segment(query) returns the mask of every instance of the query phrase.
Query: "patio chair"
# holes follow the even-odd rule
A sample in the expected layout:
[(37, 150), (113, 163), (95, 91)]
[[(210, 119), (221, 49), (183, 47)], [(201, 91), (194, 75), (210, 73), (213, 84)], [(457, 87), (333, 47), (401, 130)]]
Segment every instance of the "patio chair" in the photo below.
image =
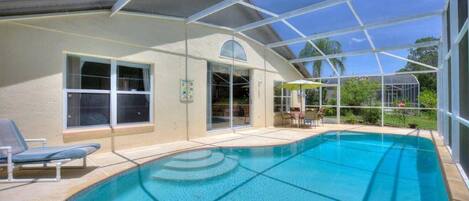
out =
[(324, 122), (325, 110), (322, 106), (321, 109), (320, 107), (318, 113), (319, 121), (323, 126)]
[(290, 127), (293, 123), (293, 121), (294, 119), (291, 114), (286, 112), (283, 112), (279, 115), (281, 115), (282, 122), (282, 126), (286, 127), (285, 126), (285, 119), (288, 123), (289, 120), (290, 124)]
[(305, 112), (304, 118), (305, 124), (309, 124), (311, 127), (314, 123), (315, 127), (317, 126), (317, 122), (318, 122), (320, 118), (319, 117), (318, 112), (317, 112), (314, 110), (309, 110)]
[[(0, 119), (0, 166), (7, 166), (7, 179), (0, 179), (0, 182), (17, 182), (40, 181), (60, 181), (61, 177), (61, 169), (62, 165), (75, 159), (83, 159), (83, 164), (82, 168), (86, 168), (86, 156), (94, 152), (100, 148), (100, 144), (85, 144), (65, 146), (46, 147), (47, 139), (24, 139), (16, 125), (12, 120)], [(13, 179), (13, 173), (15, 166), (21, 167), (22, 165), (39, 164), (43, 164), (43, 167), (47, 167), (48, 162), (49, 163), (55, 164), (56, 170), (56, 178), (38, 179)], [(29, 148), (26, 142), (42, 142), (42, 147)]]

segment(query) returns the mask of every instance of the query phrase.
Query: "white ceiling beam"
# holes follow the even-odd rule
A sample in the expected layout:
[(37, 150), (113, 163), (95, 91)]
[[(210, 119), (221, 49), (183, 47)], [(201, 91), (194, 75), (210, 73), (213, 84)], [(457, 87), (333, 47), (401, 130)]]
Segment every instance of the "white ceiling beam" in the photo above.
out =
[(286, 19), (298, 16), (319, 10), (341, 4), (346, 2), (346, 0), (328, 0), (308, 6), (298, 9), (291, 11), (289, 11), (276, 17), (273, 17), (262, 20), (239, 27), (234, 29), (236, 33), (237, 32), (240, 32), (256, 28), (262, 26), (270, 24)]
[[(401, 75), (412, 74), (410, 75), (418, 74), (422, 74), (435, 73), (439, 72), (436, 70), (427, 70), (423, 71), (407, 71), (397, 72), (378, 74), (373, 74), (355, 75), (344, 75), (339, 78), (345, 78), (362, 77), (370, 77), (389, 76)], [(339, 77), (320, 77), (318, 78), (305, 78), (309, 80), (328, 79), (336, 79)], [(378, 107), (380, 107), (379, 105)]]
[(333, 54), (328, 55), (324, 56), (319, 56), (303, 58), (289, 60), (290, 63), (313, 62), (312, 61), (328, 59), (333, 58), (346, 57), (363, 55), (382, 52), (398, 50), (405, 49), (426, 47), (437, 46), (441, 43), (438, 41), (430, 41), (432, 42), (427, 42), (408, 45), (402, 45), (384, 48), (377, 48), (374, 50), (363, 50)]
[[(285, 20), (281, 20), (283, 21), (283, 23), (302, 37), (307, 37), (304, 34), (295, 27)], [(308, 43), (310, 43), (314, 49), (316, 49), (322, 56), (326, 56), (326, 54), (311, 40), (309, 40)], [(337, 70), (334, 66), (332, 62), (331, 62), (329, 58), (326, 59), (332, 69), (337, 76), (340, 76), (339, 72)]]
[[(237, 4), (239, 4), (248, 7), (257, 11), (263, 13), (272, 17), (278, 17), (278, 14), (272, 12), (267, 10), (254, 5), (246, 2), (244, 1), (242, 1)], [(290, 24), (287, 24), (286, 20), (282, 20), (287, 26)], [(295, 29), (292, 25), (292, 27), (289, 27), (295, 31)], [(276, 52), (269, 48), (266, 48), (274, 52)], [(295, 67), (294, 69), (298, 72), (299, 72)], [(240, 34), (244, 34), (242, 33), (237, 33)], [(299, 73), (302, 75), (304, 74)]]
[(393, 54), (386, 52), (383, 52), (385, 51), (379, 53), (395, 58), (406, 61), (412, 63), (435, 70), (438, 70), (438, 68), (430, 65), (426, 64), (413, 60), (409, 59)]
[(109, 13), (109, 9), (99, 9), (97, 10), (77, 11), (64, 12), (50, 13), (39, 14), (23, 15), (8, 16), (0, 17), (0, 22), (15, 21), (29, 20), (40, 19), (54, 18), (58, 17), (77, 16), (89, 15), (104, 14)]
[[(278, 17), (278, 15), (274, 13), (261, 8), (251, 4), (243, 1), (240, 4), (250, 8), (266, 14), (274, 17)], [(302, 37), (306, 37), (307, 36), (300, 31), (294, 26), (286, 20), (284, 19), (282, 20), (281, 20), (284, 24), (296, 33)], [(326, 54), (319, 48), (317, 46), (312, 40), (308, 41), (312, 46), (314, 48), (323, 56), (326, 56)], [(332, 62), (328, 59), (326, 59), (329, 64), (336, 75), (339, 75), (339, 73), (334, 66)]]
[(333, 31), (315, 34), (304, 37), (291, 39), (289, 40), (281, 41), (273, 43), (267, 44), (266, 46), (270, 48), (285, 46), (298, 43), (305, 42), (309, 40), (313, 40), (330, 37), (335, 36), (343, 35), (360, 31), (362, 30), (361, 27), (350, 27), (352, 28), (347, 28)]
[(384, 73), (384, 69), (381, 62), (379, 56), (378, 57), (378, 53), (375, 52), (374, 55), (380, 71), (380, 73)]
[(466, 30), (467, 32), (469, 20), (466, 20), (462, 27), (461, 28), (456, 38), (455, 44), (460, 43), (460, 42), (465, 35), (466, 35)]
[(242, 1), (243, 0), (225, 0), (223, 1), (218, 3), (203, 10), (192, 15), (187, 18), (186, 23), (191, 23), (203, 18), (207, 16), (217, 12), (233, 5), (238, 3)]
[(374, 52), (371, 50), (358, 50), (360, 51), (355, 51), (339, 53), (335, 54), (330, 54), (323, 56), (318, 56), (301, 58), (289, 60), (289, 63), (296, 63), (311, 62), (319, 60), (331, 59), (334, 58), (347, 57), (364, 55), (369, 54)]
[(270, 48), (278, 47), (303, 42), (310, 40), (314, 40), (322, 38), (330, 37), (334, 36), (343, 35), (360, 31), (364, 29), (372, 29), (404, 23), (423, 19), (436, 16), (441, 16), (443, 12), (437, 11), (439, 12), (433, 12), (414, 16), (398, 18), (384, 21), (376, 23), (365, 24), (362, 26), (352, 27), (323, 33), (315, 34), (308, 36), (304, 38), (298, 38), (267, 44), (266, 46)]
[(440, 18), (443, 14), (443, 10), (438, 10), (440, 11), (436, 11), (425, 13), (412, 16), (398, 18), (386, 20), (381, 22), (371, 23), (367, 25), (365, 25), (367, 29), (373, 29), (394, 25), (420, 20), (437, 16), (440, 16)]
[(112, 17), (114, 15), (126, 6), (131, 0), (119, 0), (112, 6), (111, 11), (110, 17)]
[(239, 4), (250, 8), (258, 11), (263, 13), (274, 17), (278, 17), (278, 14), (272, 12), (267, 10), (254, 5), (250, 3), (244, 1), (240, 1)]
[[(375, 51), (376, 51), (376, 47), (371, 37), (366, 28), (364, 28), (364, 24), (360, 17), (354, 8), (350, 0), (346, 2), (350, 10), (359, 24), (361, 26), (369, 44), (373, 51)], [(374, 55), (380, 71), (380, 73), (382, 73), (384, 72), (383, 67), (379, 58), (378, 54), (375, 52), (374, 53)]]

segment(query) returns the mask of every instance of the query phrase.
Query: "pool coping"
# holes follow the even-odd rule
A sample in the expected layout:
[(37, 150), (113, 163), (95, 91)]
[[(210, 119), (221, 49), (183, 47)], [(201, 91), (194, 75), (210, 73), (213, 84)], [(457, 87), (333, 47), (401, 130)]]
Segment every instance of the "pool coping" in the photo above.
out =
[(452, 159), (452, 157), (448, 150), (448, 149), (441, 138), (436, 139), (434, 135), (432, 135), (432, 139), (434, 143), (435, 149), (437, 150), (438, 158), (440, 163), (440, 167), (442, 171), (443, 177), (445, 181), (450, 199), (456, 201), (465, 201), (469, 200), (469, 190), (458, 168), (456, 163)]
[[(199, 142), (200, 146), (186, 148), (168, 152), (141, 163), (134, 162), (134, 166), (131, 166), (92, 182), (86, 182), (85, 184), (72, 187), (67, 193), (66, 200), (70, 200), (81, 193), (91, 188), (99, 185), (113, 178), (126, 173), (137, 167), (185, 152), (218, 148), (252, 148), (267, 147), (287, 145), (292, 144), (330, 132), (364, 132), (370, 134), (380, 134), (403, 135), (407, 135), (426, 138), (431, 140), (438, 156), (439, 165), (444, 179), (449, 199), (455, 201), (460, 201), (469, 200), (469, 190), (466, 185), (466, 184), (455, 163), (452, 161), (452, 157), (442, 139), (437, 136), (435, 138), (436, 132), (430, 131), (430, 135), (426, 134), (422, 135), (419, 134), (420, 130), (413, 130), (407, 133), (399, 133), (383, 130), (376, 132), (356, 130), (354, 128), (350, 129), (333, 129), (317, 133), (311, 133), (310, 135), (300, 138), (292, 140), (287, 140), (283, 143), (276, 143), (260, 145), (238, 145), (234, 146), (226, 145), (214, 145), (221, 142), (209, 143), (203, 143)], [(412, 133), (417, 132), (416, 135)]]

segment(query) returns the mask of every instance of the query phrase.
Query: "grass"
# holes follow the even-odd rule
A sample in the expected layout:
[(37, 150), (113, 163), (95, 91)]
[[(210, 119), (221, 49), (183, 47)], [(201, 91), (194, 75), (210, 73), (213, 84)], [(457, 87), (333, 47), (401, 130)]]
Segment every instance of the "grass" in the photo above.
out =
[[(433, 130), (437, 130), (436, 114), (432, 114), (424, 112), (412, 114), (405, 114), (405, 123), (401, 114), (397, 113), (385, 113), (384, 118), (384, 125), (387, 126), (405, 128), (410, 128), (409, 124), (416, 124), (419, 129)], [(364, 121), (362, 116), (360, 115), (349, 116), (341, 116), (341, 122), (353, 124), (380, 125), (380, 120), (376, 123), (372, 124)]]
[(364, 121), (362, 116), (358, 115), (350, 116), (343, 116), (342, 114), (341, 119), (341, 121), (342, 123), (353, 124), (373, 125), (380, 125), (380, 121), (379, 121), (376, 123), (372, 123)]
[(409, 127), (409, 124), (416, 124), (417, 128), (431, 130), (437, 130), (436, 115), (432, 114), (424, 113), (423, 112), (420, 114), (410, 115), (406, 115), (405, 123), (401, 116), (403, 115), (397, 114), (385, 114), (384, 119), (384, 125), (386, 126), (399, 127)]

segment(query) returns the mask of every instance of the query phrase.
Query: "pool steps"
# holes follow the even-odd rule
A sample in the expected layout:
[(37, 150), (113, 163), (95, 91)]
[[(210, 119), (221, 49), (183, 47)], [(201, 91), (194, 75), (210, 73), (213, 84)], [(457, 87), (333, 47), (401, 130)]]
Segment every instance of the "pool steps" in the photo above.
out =
[(181, 161), (189, 161), (200, 160), (205, 159), (211, 157), (212, 153), (212, 151), (208, 150), (202, 150), (198, 151), (179, 154), (171, 158), (174, 160)]
[(219, 164), (223, 162), (226, 156), (222, 153), (217, 152), (212, 154), (211, 155), (211, 156), (205, 159), (201, 160), (183, 161), (179, 160), (175, 160), (168, 162), (167, 163), (163, 165), (166, 169), (177, 169), (181, 170), (196, 169), (200, 169), (214, 166)]
[(173, 157), (171, 161), (168, 162), (163, 165), (163, 169), (157, 170), (152, 176), (153, 178), (158, 180), (173, 181), (196, 181), (209, 179), (224, 175), (230, 172), (235, 169), (238, 165), (238, 158), (235, 156), (227, 156), (220, 152), (213, 152), (209, 150), (201, 150), (203, 151), (198, 151), (180, 154)]

